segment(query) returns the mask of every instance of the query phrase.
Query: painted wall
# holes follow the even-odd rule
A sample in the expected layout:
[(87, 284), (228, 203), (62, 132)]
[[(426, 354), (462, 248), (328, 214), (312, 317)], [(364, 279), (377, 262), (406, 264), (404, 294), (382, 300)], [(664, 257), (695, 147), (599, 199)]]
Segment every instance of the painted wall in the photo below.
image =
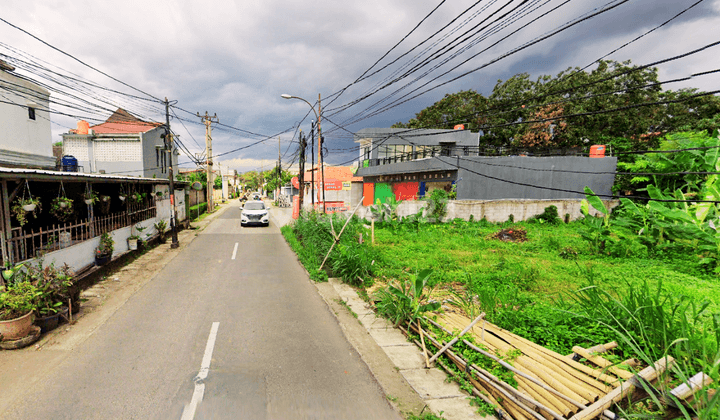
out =
[(419, 182), (401, 182), (399, 183), (393, 183), (392, 187), (396, 200), (400, 201), (403, 200), (413, 200), (417, 198), (419, 190)]
[(381, 203), (385, 203), (387, 198), (394, 197), (395, 195), (392, 188), (392, 185), (388, 183), (375, 183), (375, 193), (374, 195), (375, 199), (374, 201), (376, 204), (379, 199)]
[[(45, 89), (15, 75), (10, 72), (0, 70), (0, 89), (4, 96), (3, 101), (13, 103), (0, 103), (0, 126), (3, 130), (0, 134), (0, 163), (16, 166), (28, 166), (38, 168), (55, 169), (55, 159), (52, 152), (52, 140), (50, 116), (47, 110), (49, 106), (49, 92)], [(28, 110), (28, 106), (35, 108), (35, 120), (30, 119)], [(19, 90), (21, 94), (12, 93)]]
[[(542, 214), (545, 208), (552, 205), (557, 206), (559, 217), (564, 218), (565, 214), (569, 214), (572, 221), (582, 217), (580, 209), (580, 200), (570, 199), (563, 200), (490, 200), (486, 201), (472, 200), (449, 200), (448, 205), (448, 213), (444, 221), (460, 218), (467, 221), (472, 214), (474, 220), (480, 220), (484, 217), (491, 222), (503, 222), (508, 220), (509, 216), (513, 215), (515, 221), (526, 220), (533, 216)], [(397, 210), (399, 217), (405, 217), (416, 214), (419, 210), (427, 206), (427, 202), (420, 200), (401, 202)], [(369, 207), (365, 206), (358, 209), (356, 213), (359, 217), (370, 220), (372, 214)], [(619, 200), (603, 200), (607, 208), (612, 209), (619, 205)], [(598, 212), (591, 208), (591, 213), (597, 216)]]

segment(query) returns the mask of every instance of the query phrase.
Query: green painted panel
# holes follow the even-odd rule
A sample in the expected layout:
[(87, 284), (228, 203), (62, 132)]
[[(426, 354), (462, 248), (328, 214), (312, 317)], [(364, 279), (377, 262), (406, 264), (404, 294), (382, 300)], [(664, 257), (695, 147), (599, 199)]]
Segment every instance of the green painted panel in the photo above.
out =
[(376, 204), (378, 199), (379, 199), (381, 203), (385, 203), (386, 198), (394, 197), (394, 193), (393, 193), (391, 184), (385, 183), (375, 183), (375, 191), (374, 195)]

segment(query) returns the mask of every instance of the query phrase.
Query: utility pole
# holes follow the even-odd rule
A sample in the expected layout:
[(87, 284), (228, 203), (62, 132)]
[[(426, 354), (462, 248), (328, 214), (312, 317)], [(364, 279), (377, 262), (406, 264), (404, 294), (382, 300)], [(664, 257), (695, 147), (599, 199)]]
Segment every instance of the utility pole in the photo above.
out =
[(311, 188), (311, 200), (313, 211), (315, 210), (315, 166), (314, 168), (315, 163), (314, 150), (315, 122), (312, 122), (311, 129)]
[(179, 246), (176, 224), (177, 216), (175, 204), (175, 191), (174, 186), (173, 163), (173, 158), (174, 154), (173, 147), (174, 147), (173, 140), (173, 135), (170, 129), (169, 110), (169, 102), (166, 96), (165, 100), (166, 114), (166, 125), (167, 131), (166, 142), (166, 149), (169, 154), (169, 163), (168, 167), (169, 171), (169, 181), (171, 208), (171, 217), (170, 221), (171, 235), (171, 248), (178, 248)]
[(281, 150), (280, 137), (278, 137), (278, 164), (277, 168), (278, 184), (277, 191), (276, 200), (279, 204), (280, 197), (281, 185), (281, 176), (282, 172), (281, 165)]
[(300, 146), (299, 155), (299, 172), (298, 176), (299, 184), (299, 211), (303, 210), (302, 209), (304, 194), (304, 176), (306, 139), (302, 130), (300, 130), (299, 139)]
[(207, 174), (207, 196), (208, 212), (210, 213), (214, 211), (213, 194), (214, 183), (213, 176), (212, 146), (211, 129), (211, 125), (214, 119), (217, 124), (220, 121), (215, 113), (211, 118), (206, 110), (205, 116), (201, 116), (198, 111), (197, 116), (201, 118), (206, 127), (206, 146), (207, 168), (206, 170)]
[(324, 180), (324, 163), (322, 159), (322, 142), (323, 140), (321, 132), (321, 117), (322, 113), (321, 102), (321, 94), (318, 94), (318, 120), (317, 124), (318, 138), (318, 162), (321, 168), (322, 180), (322, 209), (323, 213), (326, 213), (325, 190)]

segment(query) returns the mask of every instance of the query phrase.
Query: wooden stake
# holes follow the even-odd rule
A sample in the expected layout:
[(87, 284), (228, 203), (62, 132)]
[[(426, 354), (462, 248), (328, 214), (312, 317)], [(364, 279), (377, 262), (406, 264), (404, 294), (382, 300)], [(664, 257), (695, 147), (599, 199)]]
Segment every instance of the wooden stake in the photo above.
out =
[(425, 358), (426, 368), (430, 368), (430, 362), (429, 362), (427, 349), (425, 345), (423, 330), (420, 324), (420, 319), (416, 320), (416, 321), (420, 336), (422, 347), (424, 358)]

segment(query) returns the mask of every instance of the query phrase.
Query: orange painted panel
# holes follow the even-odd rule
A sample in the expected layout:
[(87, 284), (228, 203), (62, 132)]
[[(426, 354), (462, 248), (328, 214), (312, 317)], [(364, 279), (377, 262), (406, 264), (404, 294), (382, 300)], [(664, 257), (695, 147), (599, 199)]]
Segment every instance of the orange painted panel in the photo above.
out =
[(372, 183), (364, 183), (363, 186), (363, 196), (364, 194), (363, 202), (363, 206), (370, 206), (374, 204), (374, 184)]

